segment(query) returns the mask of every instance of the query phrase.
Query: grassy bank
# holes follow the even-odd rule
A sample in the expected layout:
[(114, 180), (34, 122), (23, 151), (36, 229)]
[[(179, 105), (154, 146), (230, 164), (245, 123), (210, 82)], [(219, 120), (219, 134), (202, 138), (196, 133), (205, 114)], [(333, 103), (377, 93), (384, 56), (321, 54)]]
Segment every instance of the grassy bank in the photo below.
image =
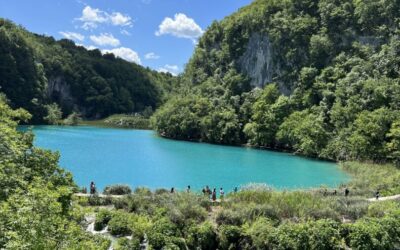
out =
[[(355, 249), (394, 249), (400, 246), (400, 201), (369, 202), (365, 199), (372, 197), (377, 188), (385, 195), (399, 193), (400, 170), (391, 165), (366, 164), (354, 162), (345, 162), (340, 166), (354, 178), (346, 185), (350, 190), (350, 195), (346, 198), (343, 193), (344, 186), (336, 188), (337, 194), (323, 188), (305, 191), (281, 191), (254, 189), (242, 190), (236, 193), (228, 194), (223, 202), (214, 205), (202, 194), (179, 192), (172, 194), (162, 189), (153, 192), (144, 188), (138, 188), (131, 194), (119, 199), (76, 198), (76, 202), (85, 207), (90, 207), (96, 214), (95, 228), (100, 231), (107, 226), (110, 234), (119, 237), (115, 249), (139, 249), (139, 245), (147, 238), (148, 245), (153, 249), (301, 249), (344, 249), (348, 247)], [(98, 205), (111, 205), (115, 208), (111, 210), (98, 209)], [(131, 236), (130, 240), (123, 236)]]
[(104, 119), (96, 120), (85, 120), (80, 122), (79, 125), (88, 125), (92, 126), (109, 127), (120, 128), (141, 129), (151, 129), (150, 126), (150, 120), (147, 118), (141, 115), (133, 115), (119, 114), (115, 114)]

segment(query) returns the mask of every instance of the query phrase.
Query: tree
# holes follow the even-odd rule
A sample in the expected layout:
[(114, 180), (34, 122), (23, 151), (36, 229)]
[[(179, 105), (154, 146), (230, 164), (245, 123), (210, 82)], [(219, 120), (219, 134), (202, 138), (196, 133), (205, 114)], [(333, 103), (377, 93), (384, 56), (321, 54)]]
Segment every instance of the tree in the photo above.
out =
[(46, 121), (50, 124), (59, 124), (62, 117), (62, 112), (60, 108), (56, 103), (53, 103), (45, 106), (47, 110), (47, 116), (43, 118)]
[(389, 140), (385, 145), (385, 148), (388, 153), (388, 158), (392, 160), (399, 166), (400, 164), (400, 121), (398, 120), (393, 122), (389, 131), (386, 136)]
[(318, 156), (321, 151), (326, 145), (329, 135), (327, 131), (322, 117), (311, 110), (306, 109), (302, 111), (297, 111), (293, 113), (288, 117), (284, 121), (279, 128), (277, 135), (278, 141), (287, 147), (295, 149), (297, 153), (314, 156)]

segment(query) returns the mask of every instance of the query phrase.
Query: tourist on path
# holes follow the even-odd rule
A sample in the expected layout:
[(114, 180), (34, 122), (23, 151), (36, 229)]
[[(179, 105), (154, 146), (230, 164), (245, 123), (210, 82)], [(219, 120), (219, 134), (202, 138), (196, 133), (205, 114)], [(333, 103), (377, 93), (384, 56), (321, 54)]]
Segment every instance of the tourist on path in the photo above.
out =
[(345, 191), (345, 197), (347, 197), (348, 196), (350, 191), (349, 190), (346, 186)]
[(215, 202), (216, 200), (216, 188), (214, 188), (212, 194), (212, 201)]
[(188, 194), (189, 192), (190, 194), (190, 189), (191, 189), (190, 185), (188, 185), (186, 190)]
[(219, 193), (220, 191), (220, 200), (222, 201), (224, 198), (224, 191), (222, 187), (221, 186)]
[(237, 193), (238, 189), (236, 186), (234, 189), (234, 193)]
[(170, 191), (171, 194), (175, 192), (175, 190), (173, 186)]
[(92, 181), (90, 185), (90, 194), (92, 195), (96, 193), (96, 187), (94, 182)]
[(202, 192), (205, 197), (206, 194), (206, 189), (207, 188), (203, 187)]
[(380, 196), (380, 192), (378, 189), (375, 194), (376, 200), (378, 200)]

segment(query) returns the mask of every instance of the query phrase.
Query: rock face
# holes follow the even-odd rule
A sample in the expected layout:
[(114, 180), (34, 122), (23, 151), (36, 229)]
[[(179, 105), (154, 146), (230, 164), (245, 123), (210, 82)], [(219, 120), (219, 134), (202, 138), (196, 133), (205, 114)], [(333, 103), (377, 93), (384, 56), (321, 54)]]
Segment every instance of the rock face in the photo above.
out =
[(272, 47), (268, 37), (269, 36), (256, 33), (251, 36), (247, 45), (245, 53), (240, 57), (239, 62), (239, 66), (242, 72), (251, 78), (251, 87), (262, 87), (266, 84), (272, 82), (273, 76), (275, 69), (272, 58)]
[[(262, 88), (266, 85), (273, 82), (276, 77), (280, 76), (280, 72), (279, 67), (273, 59), (273, 47), (267, 34), (254, 33), (250, 38), (246, 47), (245, 53), (239, 58), (238, 63), (241, 72), (251, 78), (251, 82), (250, 83), (253, 88)], [(281, 83), (277, 81), (277, 83), (282, 94), (290, 94), (290, 90)]]
[(53, 77), (49, 79), (47, 89), (47, 96), (53, 101), (61, 104), (62, 107), (70, 109), (74, 106), (74, 99), (71, 94), (70, 86), (66, 83), (63, 77), (57, 76), (59, 77)]

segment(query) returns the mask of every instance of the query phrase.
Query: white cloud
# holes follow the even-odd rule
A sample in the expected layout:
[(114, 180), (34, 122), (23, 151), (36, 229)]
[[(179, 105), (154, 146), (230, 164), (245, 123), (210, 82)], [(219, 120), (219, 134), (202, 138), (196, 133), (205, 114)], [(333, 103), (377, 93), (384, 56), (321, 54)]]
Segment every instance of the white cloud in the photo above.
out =
[(81, 41), (82, 42), (85, 38), (85, 36), (81, 34), (73, 32), (68, 32), (68, 31), (66, 32), (59, 32), (59, 34), (60, 34), (64, 37), (71, 40)]
[(161, 57), (153, 52), (149, 52), (151, 53), (147, 53), (145, 56), (145, 59), (149, 60), (152, 59), (158, 59)]
[(121, 33), (122, 34), (127, 36), (131, 36), (131, 33), (124, 29), (120, 31)]
[(99, 24), (110, 24), (116, 26), (132, 26), (132, 20), (130, 16), (128, 15), (123, 14), (119, 12), (113, 12), (110, 14), (106, 12), (96, 8), (93, 8), (89, 6), (85, 6), (85, 7), (82, 11), (82, 17), (75, 19), (80, 21), (83, 23), (81, 27), (86, 30), (97, 28)]
[(120, 41), (111, 34), (105, 33), (101, 33), (99, 36), (91, 35), (90, 38), (96, 45), (103, 46), (110, 46), (115, 47), (120, 45)]
[(82, 16), (77, 19), (83, 22), (82, 28), (87, 29), (85, 30), (95, 28), (97, 27), (99, 23), (104, 23), (108, 21), (107, 13), (98, 9), (92, 8), (90, 6), (86, 6), (82, 11)]
[(166, 73), (170, 73), (175, 76), (179, 74), (180, 70), (178, 66), (176, 65), (171, 65), (167, 64), (163, 67), (161, 67), (156, 71)]
[(104, 54), (109, 53), (115, 54), (114, 55), (128, 61), (138, 63), (136, 64), (141, 64), (141, 60), (137, 52), (136, 52), (129, 48), (121, 47), (119, 48), (117, 48), (109, 50), (102, 50), (103, 55)]
[(188, 17), (184, 13), (175, 14), (174, 19), (167, 17), (163, 20), (155, 34), (158, 36), (169, 34), (181, 38), (185, 38), (190, 39), (195, 42), (197, 38), (198, 38), (203, 34), (203, 30), (201, 28), (193, 19)]
[(130, 16), (122, 14), (122, 13), (117, 12), (113, 12), (109, 17), (112, 24), (116, 26), (130, 26), (132, 25), (131, 18)]

